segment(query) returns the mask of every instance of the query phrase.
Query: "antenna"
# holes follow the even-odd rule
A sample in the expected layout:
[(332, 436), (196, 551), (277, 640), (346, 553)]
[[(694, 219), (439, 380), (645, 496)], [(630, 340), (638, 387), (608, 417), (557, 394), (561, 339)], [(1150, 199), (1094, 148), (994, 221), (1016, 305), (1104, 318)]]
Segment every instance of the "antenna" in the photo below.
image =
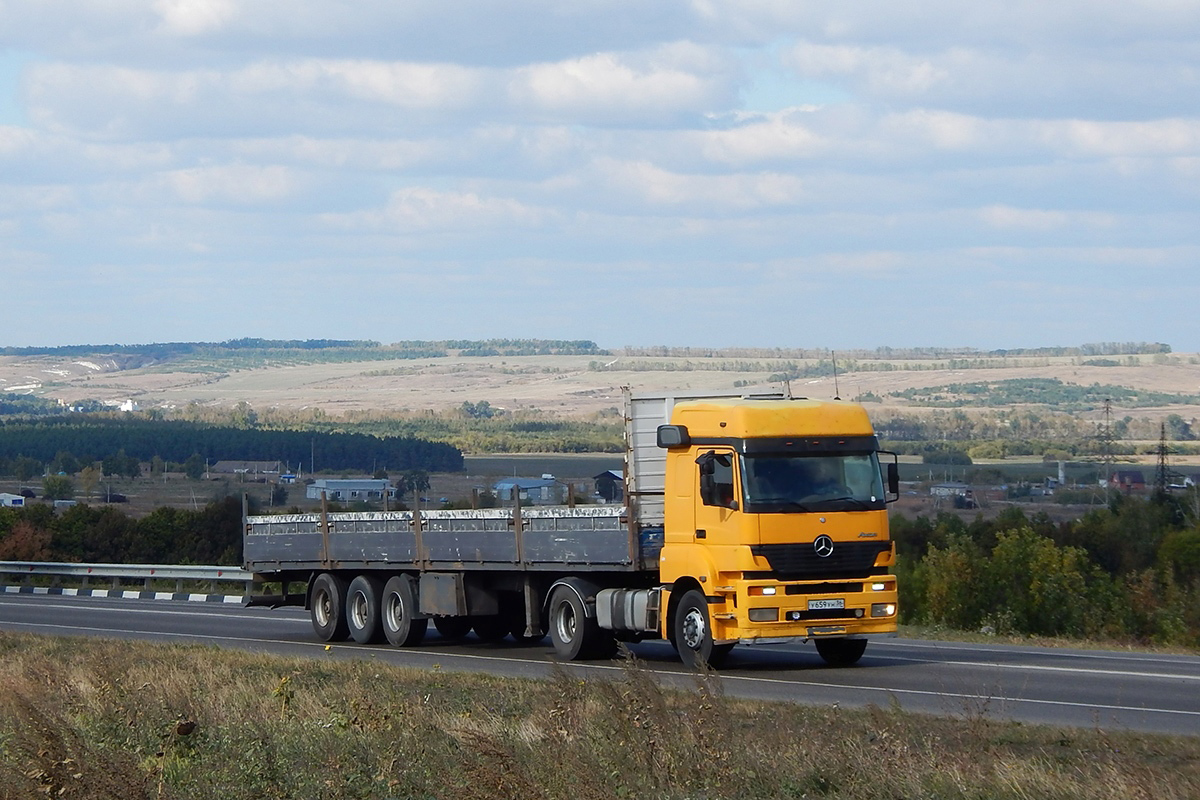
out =
[(835, 400), (840, 400), (840, 392), (838, 386), (838, 376), (835, 352), (831, 350), (831, 359), (833, 370), (833, 374), (835, 385)]

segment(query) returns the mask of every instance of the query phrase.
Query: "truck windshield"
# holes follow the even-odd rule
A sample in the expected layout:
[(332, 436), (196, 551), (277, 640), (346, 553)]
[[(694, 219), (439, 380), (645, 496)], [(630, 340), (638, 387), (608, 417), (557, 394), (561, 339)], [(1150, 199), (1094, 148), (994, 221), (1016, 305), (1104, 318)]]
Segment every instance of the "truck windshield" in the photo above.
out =
[(877, 454), (873, 453), (804, 455), (753, 454), (743, 458), (746, 511), (758, 512), (790, 512), (882, 509), (887, 506)]

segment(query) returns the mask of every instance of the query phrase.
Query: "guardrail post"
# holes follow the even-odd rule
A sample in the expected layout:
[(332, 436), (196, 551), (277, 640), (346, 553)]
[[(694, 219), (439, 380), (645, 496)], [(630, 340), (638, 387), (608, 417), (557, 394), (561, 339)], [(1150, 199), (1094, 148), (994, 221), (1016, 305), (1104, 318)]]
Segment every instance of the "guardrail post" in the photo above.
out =
[(111, 581), (111, 589), (115, 591), (120, 590), (120, 579), (114, 576)]
[(177, 579), (175, 586), (175, 591), (178, 595), (178, 593), (182, 593), (183, 589), (183, 579)]

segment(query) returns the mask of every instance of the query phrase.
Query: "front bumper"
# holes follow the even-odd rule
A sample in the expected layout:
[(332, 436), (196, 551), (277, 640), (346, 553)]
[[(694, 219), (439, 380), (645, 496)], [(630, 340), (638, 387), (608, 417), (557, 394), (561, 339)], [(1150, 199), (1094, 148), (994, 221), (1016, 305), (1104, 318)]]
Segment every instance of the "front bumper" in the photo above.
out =
[(851, 638), (895, 636), (898, 623), (897, 587), (895, 575), (866, 577), (860, 580), (808, 581), (735, 580), (716, 588), (716, 598), (723, 602), (710, 603), (714, 639), (719, 642), (768, 643), (803, 641), (827, 636)]

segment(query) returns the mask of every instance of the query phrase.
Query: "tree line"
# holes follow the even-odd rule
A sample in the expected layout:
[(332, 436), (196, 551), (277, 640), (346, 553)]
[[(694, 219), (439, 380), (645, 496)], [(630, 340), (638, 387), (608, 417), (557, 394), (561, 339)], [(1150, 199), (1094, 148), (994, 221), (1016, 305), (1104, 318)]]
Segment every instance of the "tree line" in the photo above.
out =
[(933, 518), (893, 516), (891, 526), (897, 549), (902, 621), (1001, 634), (1064, 636), (1200, 647), (1200, 503), (1194, 493), (1190, 497), (1160, 496), (1144, 499), (1117, 495), (1109, 506), (1093, 509), (1075, 521), (1055, 522), (1042, 512), (1028, 518), (1021, 509), (1012, 506), (990, 521), (979, 517), (971, 523), (944, 511)]
[(134, 518), (111, 506), (90, 506), (81, 504), (57, 511), (47, 504), (32, 504), (23, 508), (0, 508), (0, 560), (118, 563), (154, 563), (240, 565), (241, 561), (241, 500), (234, 496), (213, 499), (202, 509), (195, 511), (171, 507), (161, 507), (140, 518)]
[(123, 458), (149, 462), (156, 458), (169, 462), (232, 460), (274, 461), (321, 470), (420, 469), (439, 472), (460, 471), (463, 466), (462, 451), (450, 444), (425, 440), (407, 435), (375, 435), (359, 432), (326, 432), (221, 426), (149, 418), (76, 415), (32, 420), (16, 419), (0, 422), (0, 472), (11, 474), (12, 464), (31, 460), (47, 465), (67, 453), (76, 463), (88, 464), (114, 458), (119, 452)]
[(467, 355), (527, 355), (608, 354), (594, 342), (587, 340), (507, 339), (425, 341), (421, 340), (402, 341), (386, 345), (374, 340), (337, 340), (333, 339), (281, 340), (257, 338), (241, 338), (217, 342), (177, 342), (119, 345), (114, 344), (37, 347), (1, 347), (0, 355), (17, 356), (50, 356), (54, 357), (119, 356), (166, 362), (192, 358), (218, 358), (224, 355), (252, 353), (275, 354), (300, 353), (317, 354), (322, 351), (337, 353), (349, 361), (361, 355), (369, 359), (448, 356), (451, 350)]

